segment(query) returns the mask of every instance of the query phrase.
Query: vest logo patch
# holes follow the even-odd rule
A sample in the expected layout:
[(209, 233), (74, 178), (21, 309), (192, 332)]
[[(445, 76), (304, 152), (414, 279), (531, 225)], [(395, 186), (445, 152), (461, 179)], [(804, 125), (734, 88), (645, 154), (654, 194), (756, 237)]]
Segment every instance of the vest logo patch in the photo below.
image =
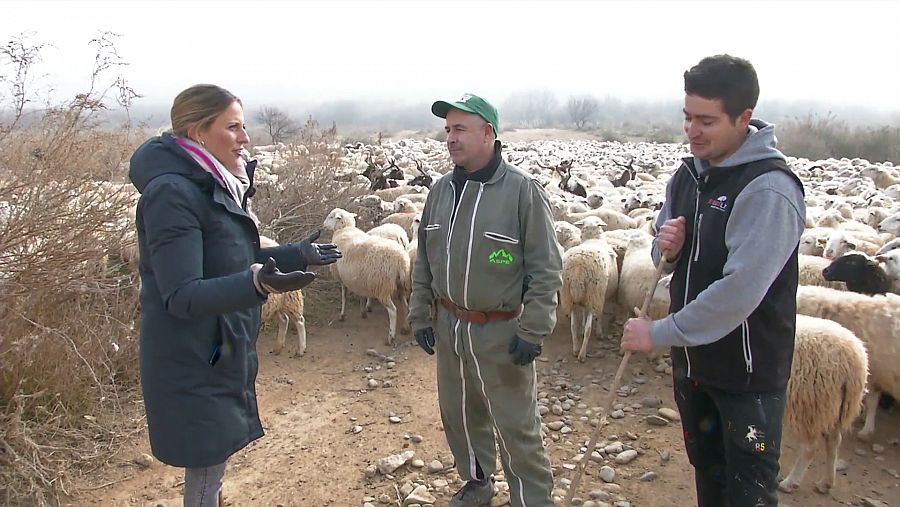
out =
[(711, 198), (707, 201), (708, 206), (719, 211), (725, 212), (728, 207), (728, 202), (727, 204), (728, 196), (723, 195), (716, 198)]
[(496, 264), (509, 265), (513, 263), (513, 256), (507, 252), (506, 252), (504, 248), (500, 248), (489, 255), (488, 262)]

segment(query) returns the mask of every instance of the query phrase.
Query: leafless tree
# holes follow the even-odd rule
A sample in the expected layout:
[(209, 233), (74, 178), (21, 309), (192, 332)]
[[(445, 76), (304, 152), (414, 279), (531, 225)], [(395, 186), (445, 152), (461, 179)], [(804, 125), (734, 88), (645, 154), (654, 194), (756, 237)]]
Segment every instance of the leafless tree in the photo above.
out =
[(599, 103), (595, 97), (588, 95), (577, 97), (573, 96), (568, 99), (568, 112), (571, 120), (579, 130), (583, 129), (588, 122), (596, 115), (599, 109)]
[(263, 126), (270, 137), (273, 144), (282, 142), (291, 137), (296, 135), (300, 130), (299, 125), (286, 113), (276, 107), (268, 106), (264, 106), (257, 112), (256, 119)]

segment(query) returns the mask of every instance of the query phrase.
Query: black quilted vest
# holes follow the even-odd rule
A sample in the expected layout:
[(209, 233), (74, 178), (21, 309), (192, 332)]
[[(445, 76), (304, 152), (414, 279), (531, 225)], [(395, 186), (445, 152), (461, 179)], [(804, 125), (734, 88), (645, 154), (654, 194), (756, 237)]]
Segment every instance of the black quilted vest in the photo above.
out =
[[(705, 345), (693, 347), (672, 347), (672, 360), (676, 376), (685, 376), (718, 388), (744, 392), (780, 390), (785, 388), (790, 375), (796, 323), (796, 296), (798, 280), (798, 252), (796, 248), (759, 305), (744, 322), (719, 340)], [(726, 227), (737, 196), (755, 178), (770, 171), (782, 171), (791, 176), (802, 189), (802, 184), (781, 159), (768, 159), (733, 167), (710, 169), (702, 179), (698, 177), (692, 158), (687, 158), (673, 177), (671, 185), (671, 217), (685, 216), (687, 220), (685, 244), (674, 272), (670, 286), (671, 305), (670, 312), (677, 312), (713, 283), (722, 278), (728, 251), (725, 242)], [(760, 255), (766, 255), (764, 235), (757, 238)]]

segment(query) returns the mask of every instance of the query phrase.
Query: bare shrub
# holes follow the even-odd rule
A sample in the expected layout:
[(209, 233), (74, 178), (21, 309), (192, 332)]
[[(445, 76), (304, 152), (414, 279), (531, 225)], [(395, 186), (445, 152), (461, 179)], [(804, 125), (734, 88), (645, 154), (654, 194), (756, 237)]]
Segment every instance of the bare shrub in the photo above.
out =
[(101, 116), (113, 102), (127, 108), (136, 95), (122, 79), (106, 80), (108, 71), (122, 64), (107, 33), (91, 41), (97, 52), (89, 90), (62, 104), (36, 109), (16, 106), (34, 102), (27, 77), (39, 58), (34, 45), (21, 36), (5, 47), (3, 63), (14, 70), (4, 81), (9, 87), (12, 107), (0, 132), (0, 201), (6, 201), (10, 214), (0, 225), (0, 498), (5, 505), (44, 505), (58, 503), (59, 494), (68, 492), (71, 477), (105, 461), (136, 425), (122, 424), (135, 414), (131, 400), (138, 384), (136, 331), (137, 303), (132, 273), (116, 261), (134, 226), (129, 219), (134, 197), (123, 187), (98, 182), (121, 176), (126, 159), (136, 144), (131, 125), (104, 125)]

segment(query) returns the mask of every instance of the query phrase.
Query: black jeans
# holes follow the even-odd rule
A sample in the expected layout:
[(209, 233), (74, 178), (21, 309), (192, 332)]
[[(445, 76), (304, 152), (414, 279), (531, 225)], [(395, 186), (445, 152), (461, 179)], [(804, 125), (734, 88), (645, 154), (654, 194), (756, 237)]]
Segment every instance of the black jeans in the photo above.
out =
[(767, 392), (732, 392), (714, 388), (687, 378), (674, 380), (675, 399), (680, 411), (687, 454), (694, 468), (699, 507), (766, 507), (778, 505), (777, 491), (780, 449), (785, 401), (785, 391)]

